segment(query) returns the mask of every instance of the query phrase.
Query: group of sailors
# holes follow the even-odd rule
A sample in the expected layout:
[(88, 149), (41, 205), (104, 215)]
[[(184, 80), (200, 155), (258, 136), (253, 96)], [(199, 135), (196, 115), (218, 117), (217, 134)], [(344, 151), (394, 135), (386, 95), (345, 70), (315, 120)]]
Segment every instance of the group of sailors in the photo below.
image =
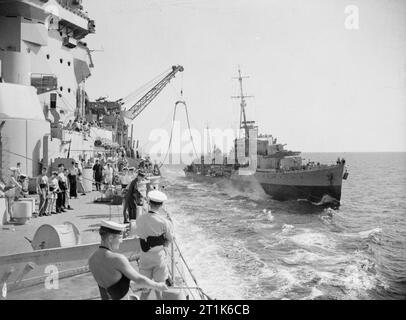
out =
[[(121, 187), (126, 190), (123, 210), (124, 224), (120, 224), (110, 221), (102, 221), (99, 232), (101, 239), (100, 248), (89, 258), (89, 267), (98, 285), (102, 299), (116, 299), (139, 298), (132, 295), (130, 283), (133, 282), (133, 288), (142, 289), (140, 299), (147, 299), (153, 289), (157, 299), (162, 299), (162, 293), (174, 284), (170, 276), (168, 266), (168, 247), (174, 240), (174, 234), (173, 225), (169, 215), (163, 206), (168, 197), (161, 191), (149, 188), (147, 173), (143, 170), (149, 166), (144, 165), (137, 168), (131, 167), (125, 167), (120, 177)], [(72, 209), (69, 204), (69, 198), (77, 198), (79, 186), (84, 191), (81, 178), (82, 174), (82, 165), (74, 160), (70, 169), (65, 168), (63, 164), (58, 164), (58, 171), (54, 171), (49, 178), (47, 174), (48, 168), (44, 167), (36, 182), (37, 191), (40, 197), (39, 216), (47, 216), (64, 212)], [(125, 256), (117, 252), (127, 229), (129, 220), (136, 220), (132, 233), (139, 238), (141, 251), (138, 261), (138, 271), (133, 267)], [(19, 188), (28, 194), (28, 178), (21, 172), (20, 163), (16, 168), (12, 168), (12, 179)], [(109, 173), (105, 175), (112, 183), (113, 175)], [(107, 164), (107, 169), (113, 166)]]
[(4, 184), (2, 180), (0, 183), (0, 196), (6, 198), (7, 202), (7, 211), (10, 222), (14, 221), (13, 213), (13, 209), (14, 201), (20, 198), (26, 198), (29, 193), (29, 189), (28, 191), (29, 186), (28, 177), (21, 172), (21, 163), (17, 163), (18, 166), (9, 168), (10, 174), (5, 181)]
[[(37, 178), (35, 185), (36, 192), (39, 196), (38, 216), (50, 216), (54, 214), (59, 214), (68, 210), (74, 210), (70, 205), (69, 199), (78, 197), (78, 191), (85, 195), (81, 177), (81, 169), (78, 162), (72, 162), (72, 169), (65, 168), (63, 164), (60, 164), (57, 171), (53, 171), (48, 177), (48, 168), (42, 166), (41, 173)], [(21, 164), (17, 162), (17, 166), (9, 168), (11, 172), (6, 185), (2, 188), (5, 192), (2, 191), (7, 200), (10, 222), (14, 221), (13, 205), (16, 200), (29, 197), (29, 180), (27, 175), (21, 172)]]
[(88, 122), (84, 120), (78, 119), (73, 120), (75, 121), (69, 120), (64, 129), (66, 130), (78, 132), (83, 132), (87, 133), (90, 132), (90, 128), (93, 127), (98, 127), (98, 128), (102, 127), (102, 123), (96, 121)]
[[(144, 289), (141, 294), (141, 299), (147, 299), (151, 289), (155, 290), (155, 294), (158, 299), (162, 298), (161, 292), (167, 289), (167, 285), (172, 283), (168, 273), (167, 260), (168, 256), (167, 249), (173, 238), (173, 227), (169, 216), (163, 208), (163, 204), (168, 198), (163, 192), (152, 188), (148, 177), (160, 174), (158, 165), (153, 166), (148, 158), (140, 161), (136, 167), (123, 166), (118, 173), (118, 162), (110, 163), (98, 158), (93, 168), (97, 191), (101, 189), (101, 183), (105, 184), (107, 188), (117, 185), (121, 186), (123, 201), (123, 225), (110, 221), (102, 221), (100, 229), (101, 243), (100, 248), (89, 258), (89, 267), (98, 285), (102, 299), (121, 299), (128, 298), (130, 293), (130, 282), (133, 281), (134, 285)], [(140, 239), (141, 252), (139, 262), (139, 272), (135, 270), (124, 255), (117, 253), (127, 227), (130, 226), (132, 233)]]
[(68, 169), (62, 164), (58, 164), (58, 171), (53, 171), (50, 178), (47, 174), (48, 169), (43, 166), (41, 175), (37, 179), (37, 188), (36, 190), (40, 200), (39, 207), (39, 216), (50, 216), (53, 214), (59, 214), (65, 212), (68, 210), (74, 210), (70, 205), (69, 199), (74, 198), (78, 198), (78, 190), (82, 192), (82, 195), (85, 195), (81, 177), (82, 177), (82, 170), (79, 166), (79, 162), (72, 162), (72, 168)]
[(93, 168), (93, 178), (96, 185), (96, 191), (102, 191), (102, 185), (105, 185), (107, 189), (113, 185), (121, 185), (124, 190), (137, 176), (138, 172), (143, 172), (145, 175), (160, 176), (160, 170), (159, 166), (156, 161), (153, 166), (151, 161), (147, 158), (148, 159), (141, 158), (137, 167), (128, 167), (128, 163), (124, 157), (116, 161), (106, 161), (102, 159), (96, 159)]
[[(125, 256), (117, 252), (123, 239), (123, 234), (126, 229), (126, 225), (117, 223), (110, 221), (102, 221), (99, 232), (101, 239), (101, 243), (98, 249), (89, 259), (89, 268), (94, 278), (98, 285), (102, 300), (116, 300), (134, 298), (138, 299), (138, 297), (131, 295), (131, 289), (130, 282), (133, 281), (135, 287), (143, 289), (140, 298), (142, 300), (146, 300), (153, 289), (157, 299), (162, 299), (162, 291), (168, 290), (168, 286), (173, 285), (173, 279), (170, 279), (168, 268), (168, 254), (167, 249), (169, 245), (174, 239), (174, 235), (173, 226), (169, 216), (163, 208), (163, 204), (167, 200), (167, 196), (162, 192), (158, 190), (152, 190), (147, 194), (148, 204), (148, 211), (137, 217), (134, 234), (139, 238), (141, 250), (139, 261), (138, 260), (139, 271), (136, 271)], [(132, 183), (136, 184), (134, 179)]]

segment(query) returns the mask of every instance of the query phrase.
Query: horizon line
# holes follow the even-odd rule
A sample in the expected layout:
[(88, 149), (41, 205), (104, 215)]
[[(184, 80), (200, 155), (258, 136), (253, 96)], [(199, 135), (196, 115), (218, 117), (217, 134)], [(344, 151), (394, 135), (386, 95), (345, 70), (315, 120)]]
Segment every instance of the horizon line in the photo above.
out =
[[(318, 153), (333, 154), (337, 154), (341, 153), (345, 154), (352, 153), (394, 153), (406, 153), (406, 150), (402, 151), (303, 151), (299, 152), (302, 154), (311, 153)], [(172, 155), (188, 155), (191, 153), (172, 153)], [(147, 154), (152, 155), (156, 155), (159, 153), (153, 153), (145, 152)], [(169, 156), (170, 152), (168, 155)]]

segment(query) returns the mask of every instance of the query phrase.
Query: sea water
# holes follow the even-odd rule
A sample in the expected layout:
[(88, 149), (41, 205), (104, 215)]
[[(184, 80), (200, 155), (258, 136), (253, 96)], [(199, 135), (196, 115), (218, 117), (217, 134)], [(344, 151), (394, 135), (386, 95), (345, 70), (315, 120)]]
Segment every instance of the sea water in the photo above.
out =
[(185, 177), (181, 166), (168, 165), (163, 168), (164, 182), (169, 199), (166, 207), (173, 217), (178, 243), (199, 285), (212, 297), (218, 299), (404, 299), (406, 295), (406, 153), (357, 153), (335, 154), (331, 153), (303, 155), (306, 159), (324, 163), (334, 163), (337, 157), (345, 157), (350, 176), (343, 182), (341, 205), (339, 209), (320, 208), (308, 202), (296, 201), (279, 202), (264, 193), (260, 186), (251, 186), (242, 190), (226, 180), (196, 182)]

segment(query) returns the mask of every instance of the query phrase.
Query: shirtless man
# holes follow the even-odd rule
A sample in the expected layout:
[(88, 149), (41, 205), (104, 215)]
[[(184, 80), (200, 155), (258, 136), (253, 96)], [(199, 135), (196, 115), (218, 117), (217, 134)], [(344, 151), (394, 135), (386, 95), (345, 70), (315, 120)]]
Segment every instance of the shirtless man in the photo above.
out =
[(99, 248), (89, 259), (89, 267), (91, 272), (99, 287), (102, 300), (125, 300), (129, 299), (130, 285), (130, 281), (134, 281), (136, 285), (142, 288), (146, 288), (160, 291), (164, 291), (168, 289), (164, 282), (159, 283), (151, 280), (137, 272), (132, 266), (128, 260), (124, 255), (113, 252), (119, 249), (120, 244), (122, 241), (122, 233), (126, 227), (111, 221), (102, 221), (99, 233), (101, 237), (101, 244)]

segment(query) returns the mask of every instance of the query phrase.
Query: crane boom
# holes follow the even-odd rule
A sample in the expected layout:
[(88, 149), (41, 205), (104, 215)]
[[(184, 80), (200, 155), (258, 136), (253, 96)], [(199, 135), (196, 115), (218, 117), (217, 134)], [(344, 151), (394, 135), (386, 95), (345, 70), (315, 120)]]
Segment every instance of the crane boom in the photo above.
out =
[(156, 97), (165, 87), (169, 83), (172, 78), (174, 78), (177, 72), (183, 72), (184, 68), (179, 65), (175, 66), (172, 66), (172, 71), (168, 74), (161, 80), (151, 89), (139, 100), (127, 111), (123, 112), (124, 117), (134, 120)]

